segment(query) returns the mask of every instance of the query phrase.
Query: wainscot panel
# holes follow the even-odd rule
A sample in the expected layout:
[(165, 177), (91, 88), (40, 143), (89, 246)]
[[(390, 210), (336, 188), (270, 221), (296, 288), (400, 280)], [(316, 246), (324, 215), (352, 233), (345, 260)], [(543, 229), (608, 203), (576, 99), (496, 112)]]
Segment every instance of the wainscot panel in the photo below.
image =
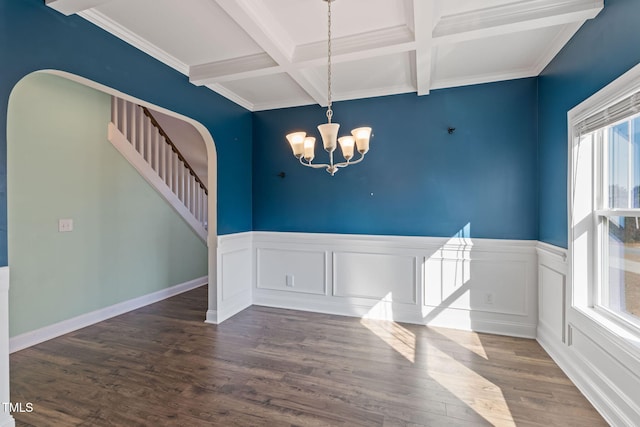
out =
[(417, 257), (385, 254), (334, 252), (333, 257), (333, 295), (337, 297), (354, 297), (367, 298), (379, 300), (388, 299), (399, 303), (416, 304), (416, 291), (418, 287), (416, 269)]
[(214, 315), (207, 313), (208, 322), (215, 318), (214, 323), (220, 323), (248, 307), (252, 304), (252, 287), (253, 277), (251, 265), (253, 266), (251, 232), (247, 232), (228, 235), (218, 236), (217, 275), (218, 290), (217, 294), (217, 308)]
[(434, 325), (516, 336), (535, 337), (537, 320), (537, 295), (536, 242), (526, 241), (456, 238), (320, 234), (308, 233), (253, 232), (253, 239), (256, 262), (256, 274), (253, 297), (254, 304), (277, 307)]
[(257, 259), (257, 288), (299, 293), (325, 295), (327, 287), (326, 264), (326, 255), (324, 251), (289, 250), (282, 248), (258, 248), (256, 253)]

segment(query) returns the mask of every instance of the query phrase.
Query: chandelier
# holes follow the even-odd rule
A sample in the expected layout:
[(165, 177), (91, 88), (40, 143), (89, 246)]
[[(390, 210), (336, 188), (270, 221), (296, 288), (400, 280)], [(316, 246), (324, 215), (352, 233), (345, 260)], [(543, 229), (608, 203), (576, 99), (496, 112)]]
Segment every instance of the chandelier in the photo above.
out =
[[(315, 157), (315, 137), (309, 136), (303, 131), (289, 133), (286, 137), (292, 149), (294, 155), (302, 165), (313, 168), (323, 168), (333, 176), (341, 168), (360, 163), (369, 149), (369, 142), (372, 129), (368, 127), (360, 127), (352, 130), (350, 135), (337, 138), (340, 125), (332, 122), (332, 67), (331, 56), (332, 52), (331, 39), (331, 3), (335, 0), (324, 0), (328, 6), (328, 28), (327, 97), (328, 102), (326, 114), (327, 123), (316, 126), (320, 133), (325, 151), (329, 154), (329, 163), (319, 164), (312, 163)], [(344, 162), (334, 163), (334, 152), (339, 142)], [(352, 161), (354, 153), (354, 145), (360, 155), (359, 159)]]

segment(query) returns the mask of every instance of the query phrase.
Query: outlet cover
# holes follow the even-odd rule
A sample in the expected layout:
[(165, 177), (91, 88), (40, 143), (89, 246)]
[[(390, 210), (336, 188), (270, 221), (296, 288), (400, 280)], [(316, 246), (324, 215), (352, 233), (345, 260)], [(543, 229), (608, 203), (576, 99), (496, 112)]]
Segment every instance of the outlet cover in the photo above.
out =
[(485, 293), (484, 298), (484, 304), (487, 305), (493, 305), (494, 303), (494, 294), (489, 292), (490, 293)]
[(287, 274), (286, 277), (286, 287), (294, 287), (294, 275)]

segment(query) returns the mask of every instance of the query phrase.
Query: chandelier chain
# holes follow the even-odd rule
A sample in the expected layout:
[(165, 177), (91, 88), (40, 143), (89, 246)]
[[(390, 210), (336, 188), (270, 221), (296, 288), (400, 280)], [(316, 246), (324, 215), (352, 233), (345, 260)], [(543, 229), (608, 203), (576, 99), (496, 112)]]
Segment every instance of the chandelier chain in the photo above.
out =
[(328, 104), (328, 108), (326, 114), (329, 123), (331, 123), (333, 113), (332, 108), (332, 63), (331, 59), (332, 55), (331, 28), (331, 20), (332, 16), (331, 11), (331, 4), (333, 0), (327, 0), (328, 8), (328, 61), (327, 66)]

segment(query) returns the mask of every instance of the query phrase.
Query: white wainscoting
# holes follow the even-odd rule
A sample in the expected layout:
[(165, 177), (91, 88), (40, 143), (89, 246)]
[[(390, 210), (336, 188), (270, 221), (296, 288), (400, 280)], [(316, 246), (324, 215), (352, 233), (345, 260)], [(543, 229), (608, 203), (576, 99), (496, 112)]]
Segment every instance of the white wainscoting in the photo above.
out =
[(210, 306), (207, 316), (207, 323), (220, 323), (248, 307), (252, 304), (253, 263), (252, 244), (252, 238), (250, 232), (218, 236), (217, 261), (217, 307), (213, 310)]
[(625, 339), (625, 331), (616, 330), (614, 325), (607, 325), (607, 319), (598, 317), (593, 313), (572, 306), (570, 285), (567, 281), (568, 269), (567, 250), (543, 243), (538, 243), (539, 310), (538, 341), (587, 398), (612, 426), (640, 426), (640, 342), (633, 338)]
[(553, 338), (555, 342), (561, 343), (565, 343), (566, 317), (565, 307), (566, 305), (566, 279), (567, 273), (566, 254), (566, 250), (541, 242), (538, 245), (538, 277), (539, 281), (538, 286), (539, 306), (538, 335), (542, 335)]
[(535, 337), (537, 321), (537, 277), (535, 241), (416, 237), (260, 232), (253, 232), (255, 278), (253, 303), (259, 305), (426, 324), (516, 336)]

